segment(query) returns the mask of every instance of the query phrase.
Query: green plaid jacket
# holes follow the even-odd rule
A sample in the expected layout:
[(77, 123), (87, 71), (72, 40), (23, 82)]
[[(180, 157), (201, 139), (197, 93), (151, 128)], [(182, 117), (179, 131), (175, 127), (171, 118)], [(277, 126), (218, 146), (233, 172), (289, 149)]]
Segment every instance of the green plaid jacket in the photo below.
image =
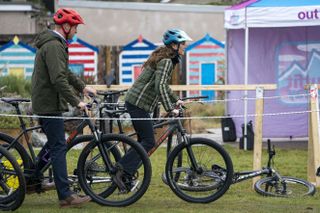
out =
[(127, 93), (125, 100), (130, 103), (148, 112), (152, 112), (160, 100), (165, 110), (168, 112), (174, 109), (173, 105), (179, 98), (173, 93), (168, 84), (170, 82), (171, 76), (173, 69), (173, 64), (171, 59), (167, 58), (162, 60), (157, 64), (156, 71), (150, 67), (146, 67), (132, 86)]

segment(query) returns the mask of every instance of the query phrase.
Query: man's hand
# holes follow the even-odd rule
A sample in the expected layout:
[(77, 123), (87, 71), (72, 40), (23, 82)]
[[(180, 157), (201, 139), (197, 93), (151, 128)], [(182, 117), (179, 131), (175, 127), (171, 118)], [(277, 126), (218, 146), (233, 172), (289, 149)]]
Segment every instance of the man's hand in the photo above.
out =
[(97, 92), (96, 89), (88, 86), (86, 86), (83, 90), (83, 94), (87, 97), (89, 97), (90, 92), (91, 93), (96, 96)]
[(86, 108), (86, 103), (81, 101), (78, 105), (78, 106), (81, 110), (85, 110)]

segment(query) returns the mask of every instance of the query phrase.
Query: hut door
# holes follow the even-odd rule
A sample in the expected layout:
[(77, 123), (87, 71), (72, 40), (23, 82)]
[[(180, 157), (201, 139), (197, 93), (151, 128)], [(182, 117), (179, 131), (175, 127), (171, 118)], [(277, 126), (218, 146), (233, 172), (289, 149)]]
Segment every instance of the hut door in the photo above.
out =
[[(213, 63), (202, 63), (201, 66), (201, 85), (213, 85), (215, 82), (215, 64)], [(201, 93), (201, 94), (209, 97), (208, 100), (213, 100), (215, 96), (215, 92), (214, 91), (204, 90)]]
[(136, 80), (138, 78), (142, 71), (142, 66), (140, 65), (135, 65), (134, 67), (133, 65), (134, 76), (134, 80)]
[(24, 75), (24, 68), (20, 68), (19, 67), (15, 68), (9, 68), (9, 75), (14, 76), (21, 78), (22, 78), (26, 77)]

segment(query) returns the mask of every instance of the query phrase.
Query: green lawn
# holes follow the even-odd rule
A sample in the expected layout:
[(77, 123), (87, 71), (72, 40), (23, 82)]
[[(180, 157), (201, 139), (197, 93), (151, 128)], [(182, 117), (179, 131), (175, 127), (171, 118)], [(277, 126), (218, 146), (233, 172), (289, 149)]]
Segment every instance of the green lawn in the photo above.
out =
[[(80, 209), (59, 209), (55, 191), (44, 193), (40, 195), (27, 195), (23, 205), (15, 212), (46, 212), (44, 213), (59, 212), (124, 212), (128, 213), (133, 212), (195, 212), (199, 213), (206, 212), (247, 213), (266, 213), (283, 212), (288, 213), (293, 212), (302, 213), (320, 212), (320, 193), (316, 193), (314, 197), (296, 198), (292, 199), (263, 197), (256, 193), (252, 188), (252, 181), (248, 180), (231, 186), (225, 195), (213, 203), (205, 204), (196, 204), (188, 203), (176, 197), (169, 187), (162, 183), (161, 177), (165, 164), (165, 150), (161, 147), (151, 158), (153, 169), (153, 175), (151, 184), (146, 194), (137, 203), (125, 208), (115, 208), (100, 206), (94, 203), (90, 203), (84, 206)], [(277, 149), (277, 154), (275, 161), (277, 170), (284, 175), (306, 178), (307, 164), (307, 150), (291, 150)], [(235, 171), (250, 170), (252, 167), (252, 152), (239, 150), (228, 145), (224, 148), (228, 150), (233, 161)], [(267, 155), (264, 149), (263, 158), (265, 164)], [(74, 164), (75, 159), (71, 160)]]

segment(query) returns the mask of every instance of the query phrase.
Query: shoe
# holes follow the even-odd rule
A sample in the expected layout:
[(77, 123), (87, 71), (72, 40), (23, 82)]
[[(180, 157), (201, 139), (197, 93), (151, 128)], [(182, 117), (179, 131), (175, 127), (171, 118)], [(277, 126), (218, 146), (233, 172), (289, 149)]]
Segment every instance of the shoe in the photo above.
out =
[(39, 193), (37, 194), (47, 191), (56, 189), (55, 184), (54, 182), (43, 181), (40, 183), (41, 182), (29, 184), (27, 185), (27, 189), (26, 193), (28, 194)]
[(134, 178), (129, 174), (125, 172), (120, 164), (116, 165), (117, 173), (111, 178), (118, 187), (120, 195), (121, 194), (125, 194), (132, 191), (137, 187), (139, 182), (134, 180)]
[(53, 190), (56, 189), (55, 184), (52, 180), (52, 182), (47, 181), (43, 181), (41, 184), (41, 188), (45, 191)]
[(90, 201), (92, 199), (88, 196), (84, 196), (75, 194), (73, 194), (66, 198), (67, 199), (61, 200), (59, 202), (60, 208), (76, 207), (81, 205)]

